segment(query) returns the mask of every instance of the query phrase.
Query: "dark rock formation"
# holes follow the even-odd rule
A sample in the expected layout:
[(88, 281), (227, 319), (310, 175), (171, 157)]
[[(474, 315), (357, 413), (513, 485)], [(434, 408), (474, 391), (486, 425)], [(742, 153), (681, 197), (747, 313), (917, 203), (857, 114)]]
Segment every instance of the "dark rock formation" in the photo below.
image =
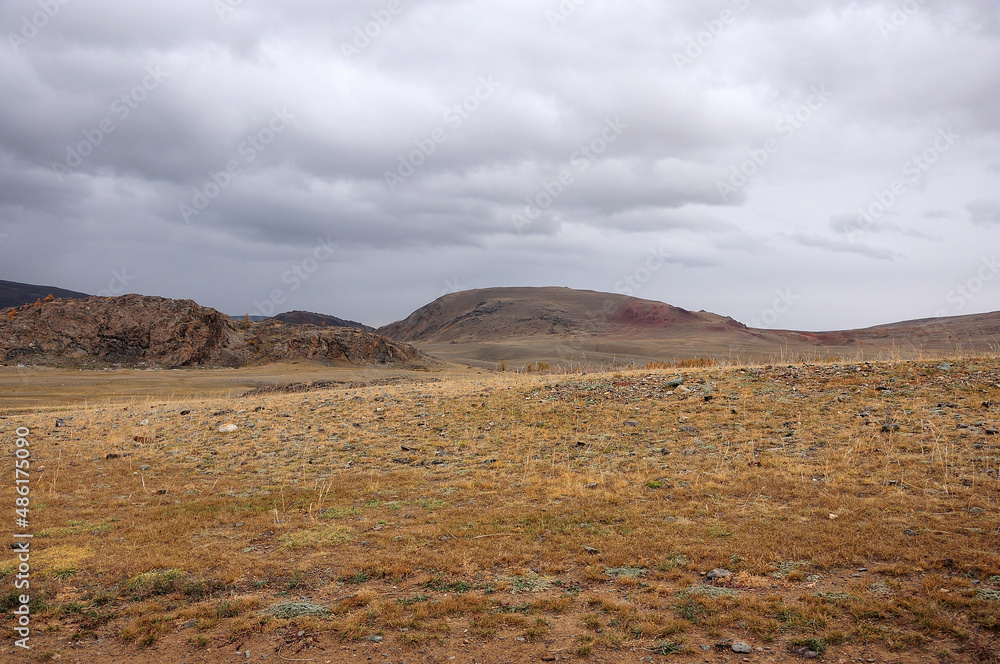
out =
[(111, 298), (93, 297), (77, 300), (62, 299), (5, 310), (0, 315), (0, 361), (14, 361), (41, 364), (89, 364), (100, 363), (139, 366), (181, 367), (192, 366), (239, 366), (301, 359), (358, 364), (400, 363), (419, 358), (421, 354), (412, 347), (363, 330), (348, 328), (321, 328), (308, 325), (285, 325), (274, 320), (246, 326), (213, 309), (201, 306), (190, 300), (176, 300), (135, 295)]

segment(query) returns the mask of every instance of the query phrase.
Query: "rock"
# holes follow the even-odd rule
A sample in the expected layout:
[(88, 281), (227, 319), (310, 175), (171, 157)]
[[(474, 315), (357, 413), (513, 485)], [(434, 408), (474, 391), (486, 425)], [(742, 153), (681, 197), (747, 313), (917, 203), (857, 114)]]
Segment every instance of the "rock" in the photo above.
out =
[(191, 301), (134, 295), (117, 297), (92, 297), (84, 299), (57, 299), (41, 307), (31, 307), (17, 313), (14, 318), (0, 317), (0, 361), (29, 359), (36, 364), (97, 363), (166, 367), (211, 366), (239, 367), (254, 364), (301, 359), (313, 359), (327, 362), (344, 361), (355, 364), (384, 364), (404, 362), (423, 357), (414, 347), (371, 332), (352, 328), (323, 328), (310, 325), (285, 325), (277, 321), (266, 321), (243, 328), (224, 314)]
[(753, 652), (752, 647), (748, 644), (744, 642), (737, 642), (732, 645), (731, 649), (734, 653), (749, 654)]
[(67, 420), (59, 418), (58, 417), (55, 421), (55, 425), (58, 429), (58, 427), (63, 427), (67, 426)]
[(709, 572), (705, 577), (709, 580), (725, 579), (731, 576), (731, 571), (721, 568), (716, 568)]
[(947, 372), (950, 372), (953, 366), (949, 363), (943, 363), (938, 366), (939, 370)]
[(806, 659), (813, 659), (817, 658), (819, 654), (815, 651), (811, 650), (806, 647), (797, 647), (789, 649), (792, 654), (798, 655)]
[(233, 433), (239, 431), (239, 427), (237, 425), (230, 423), (231, 424), (226, 424), (219, 426), (218, 431), (221, 433)]
[(679, 387), (683, 385), (684, 381), (683, 377), (677, 377), (666, 382), (662, 385), (666, 388), (671, 389)]
[(371, 635), (365, 638), (366, 641), (374, 643), (380, 643), (384, 640), (382, 636), (375, 635)]
[(977, 507), (973, 507), (968, 510), (968, 513), (972, 515), (981, 515), (985, 513), (985, 510), (981, 508)]
[(640, 426), (640, 422), (633, 420), (628, 420), (624, 422), (623, 421), (623, 425), (627, 427), (636, 427)]
[(903, 530), (903, 533), (908, 536), (914, 536), (918, 535), (918, 532), (912, 529), (908, 528), (907, 528)]

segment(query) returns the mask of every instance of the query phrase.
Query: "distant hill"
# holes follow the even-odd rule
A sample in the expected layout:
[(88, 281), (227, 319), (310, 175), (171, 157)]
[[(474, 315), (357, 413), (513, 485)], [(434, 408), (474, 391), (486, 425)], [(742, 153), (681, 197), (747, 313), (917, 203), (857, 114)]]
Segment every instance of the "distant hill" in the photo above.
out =
[(895, 323), (859, 330), (817, 332), (753, 329), (731, 318), (703, 311), (693, 312), (663, 303), (617, 294), (547, 287), (543, 288), (488, 288), (448, 294), (417, 310), (404, 319), (378, 329), (379, 334), (417, 345), (424, 351), (448, 360), (487, 367), (506, 360), (516, 364), (541, 361), (555, 364), (669, 361), (703, 357), (748, 361), (837, 357), (913, 357), (922, 353), (993, 352), (1000, 350), (1000, 312)]
[(313, 325), (320, 327), (335, 327), (354, 328), (372, 332), (375, 328), (353, 321), (346, 320), (330, 315), (301, 311), (290, 311), (273, 316), (272, 319), (288, 324), (304, 325), (302, 324)]
[(54, 287), (19, 283), (15, 282), (0, 280), (0, 308), (16, 307), (24, 304), (33, 303), (39, 299), (44, 299), (50, 294), (57, 298), (67, 298), (76, 299), (89, 297), (88, 294), (73, 291)]
[(373, 364), (401, 364), (421, 358), (420, 352), (410, 346), (361, 329), (286, 324), (272, 320), (245, 325), (211, 308), (203, 307), (192, 301), (133, 295), (118, 297), (89, 297), (85, 299), (58, 299), (38, 305), (30, 304), (0, 311), (0, 362), (91, 366), (105, 364), (173, 367), (196, 366), (219, 366), (236, 367), (285, 361), (310, 360), (326, 363)]
[(498, 341), (537, 336), (598, 336), (639, 337), (688, 334), (707, 329), (741, 334), (746, 333), (746, 327), (732, 319), (706, 312), (693, 312), (663, 303), (623, 295), (556, 287), (519, 287), (478, 289), (448, 294), (417, 310), (405, 319), (382, 327), (378, 332), (399, 340), (442, 343)]

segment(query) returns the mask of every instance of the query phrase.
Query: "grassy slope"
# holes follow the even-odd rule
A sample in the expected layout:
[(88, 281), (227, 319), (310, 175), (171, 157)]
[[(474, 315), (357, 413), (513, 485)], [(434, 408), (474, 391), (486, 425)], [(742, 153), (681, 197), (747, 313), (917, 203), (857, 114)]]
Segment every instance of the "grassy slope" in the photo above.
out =
[[(138, 661), (166, 661), (168, 649), (205, 655), (243, 644), (290, 657), (308, 645), (334, 652), (347, 647), (374, 655), (390, 649), (425, 660), (472, 648), (493, 648), (517, 661), (537, 661), (540, 654), (634, 662), (636, 651), (674, 643), (682, 650), (669, 661), (704, 661), (699, 645), (739, 638), (761, 648), (756, 661), (775, 661), (798, 642), (821, 639), (834, 655), (906, 662), (937, 655), (956, 661), (987, 661), (1000, 627), (999, 439), (989, 432), (1000, 423), (1000, 359), (963, 359), (947, 372), (934, 362), (683, 370), (690, 393), (668, 387), (672, 372), (539, 376), (503, 374), (454, 377), (442, 382), (214, 400), (142, 402), (66, 409), (71, 426), (54, 429), (51, 412), (0, 418), (0, 436), (8, 440), (17, 425), (33, 428), (36, 585), (48, 607), (40, 616), (39, 651), (63, 652), (72, 638), (89, 644), (73, 656), (129, 652)], [(261, 608), (303, 597), (332, 609), (328, 618), (263, 619)], [(736, 574), (730, 581), (708, 584), (700, 573), (722, 565)], [(0, 583), (10, 586), (10, 562), (0, 557)], [(227, 421), (242, 427), (235, 435), (216, 432)]]

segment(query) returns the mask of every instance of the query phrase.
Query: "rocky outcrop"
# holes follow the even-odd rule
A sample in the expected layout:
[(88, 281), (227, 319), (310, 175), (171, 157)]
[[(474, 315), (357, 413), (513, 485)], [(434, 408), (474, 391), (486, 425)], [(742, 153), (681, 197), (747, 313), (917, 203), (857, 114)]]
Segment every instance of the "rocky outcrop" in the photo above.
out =
[(367, 331), (376, 331), (371, 327), (355, 321), (341, 319), (335, 316), (302, 311), (290, 311), (273, 316), (271, 320), (276, 320), (286, 324), (307, 325), (314, 325), (318, 327), (342, 327), (355, 328)]
[(176, 300), (135, 295), (111, 298), (94, 297), (78, 300), (58, 300), (6, 310), (0, 314), (0, 361), (42, 364), (109, 364), (164, 367), (219, 366), (235, 367), (300, 359), (357, 364), (383, 364), (400, 363), (419, 358), (421, 354), (410, 346), (363, 330), (347, 328), (321, 328), (309, 325), (285, 325), (274, 320), (247, 325), (235, 323), (226, 315), (188, 300)]
[(288, 325), (272, 319), (250, 327), (243, 345), (250, 357), (248, 361), (252, 363), (273, 362), (302, 359), (336, 362), (390, 364), (406, 362), (417, 357), (418, 353), (413, 347), (364, 330), (345, 327), (325, 328), (302, 324)]

